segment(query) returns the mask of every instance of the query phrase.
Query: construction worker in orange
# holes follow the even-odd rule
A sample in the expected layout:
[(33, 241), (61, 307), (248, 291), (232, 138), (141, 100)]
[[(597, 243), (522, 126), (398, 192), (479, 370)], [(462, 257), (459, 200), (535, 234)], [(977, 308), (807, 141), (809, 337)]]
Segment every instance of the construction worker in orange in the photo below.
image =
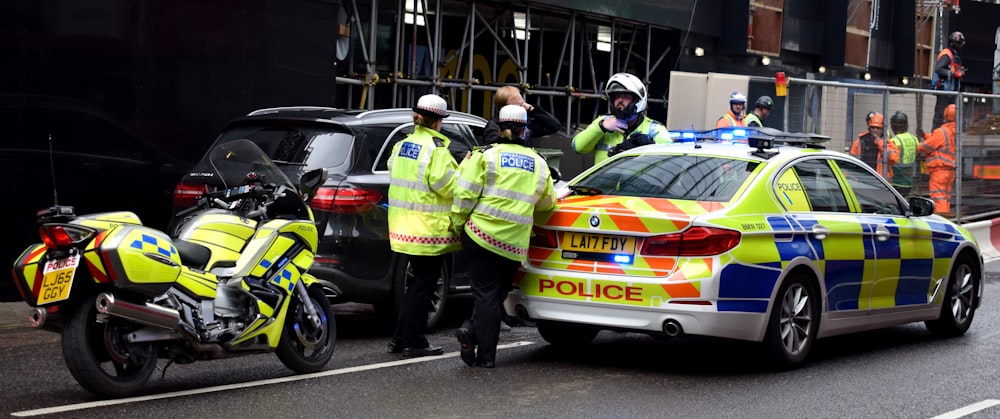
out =
[(746, 127), (746, 122), (744, 121), (746, 106), (746, 96), (734, 90), (729, 99), (729, 108), (717, 121), (716, 128), (731, 127)]
[(945, 122), (931, 133), (926, 135), (917, 148), (918, 153), (926, 155), (926, 169), (929, 175), (929, 183), (930, 197), (934, 201), (935, 213), (950, 213), (950, 198), (955, 179), (956, 143), (956, 108), (955, 104), (950, 104), (943, 110), (943, 118)]
[(886, 141), (884, 137), (884, 116), (880, 113), (874, 113), (868, 120), (868, 130), (854, 139), (849, 153), (853, 156), (858, 158), (878, 172), (883, 178), (892, 180), (892, 166), (898, 162), (899, 154), (898, 149), (894, 143)]

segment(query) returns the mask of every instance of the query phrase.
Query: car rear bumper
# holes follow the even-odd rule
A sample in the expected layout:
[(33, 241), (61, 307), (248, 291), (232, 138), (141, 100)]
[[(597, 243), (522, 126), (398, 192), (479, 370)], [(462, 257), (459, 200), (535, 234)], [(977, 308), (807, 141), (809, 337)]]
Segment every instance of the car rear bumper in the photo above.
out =
[[(516, 313), (520, 317), (535, 321), (544, 320), (596, 326), (604, 329), (629, 330), (672, 335), (687, 334), (751, 341), (762, 341), (767, 323), (767, 313), (729, 312), (716, 312), (714, 306), (698, 306), (667, 303), (659, 307), (626, 307), (607, 304), (565, 300), (525, 295), (519, 290), (511, 291), (504, 305), (508, 313)], [(671, 330), (671, 325), (680, 325), (680, 331), (676, 332)]]

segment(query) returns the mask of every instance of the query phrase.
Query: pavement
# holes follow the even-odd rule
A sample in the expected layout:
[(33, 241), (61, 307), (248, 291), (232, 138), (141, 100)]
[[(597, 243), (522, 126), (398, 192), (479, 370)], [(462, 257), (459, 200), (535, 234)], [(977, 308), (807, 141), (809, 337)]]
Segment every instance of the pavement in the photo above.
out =
[(28, 320), (28, 316), (32, 308), (22, 301), (17, 302), (4, 302), (0, 303), (0, 330), (22, 327), (30, 327)]

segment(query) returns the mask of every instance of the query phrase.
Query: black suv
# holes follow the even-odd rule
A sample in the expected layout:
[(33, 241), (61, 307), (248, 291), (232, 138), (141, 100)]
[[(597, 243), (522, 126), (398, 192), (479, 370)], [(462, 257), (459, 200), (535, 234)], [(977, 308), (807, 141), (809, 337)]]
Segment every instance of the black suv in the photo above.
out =
[[(331, 302), (356, 302), (373, 304), (379, 318), (389, 324), (394, 323), (403, 299), (407, 275), (412, 275), (406, 256), (392, 252), (389, 247), (387, 218), (389, 177), (387, 162), (394, 144), (412, 132), (412, 111), (407, 108), (368, 111), (346, 110), (318, 107), (287, 107), (258, 110), (230, 122), (210, 149), (219, 143), (246, 138), (257, 144), (284, 168), (293, 181), (306, 171), (326, 167), (330, 176), (310, 204), (321, 232), (319, 247), (311, 273), (328, 285)], [(451, 150), (458, 162), (470, 148), (477, 146), (487, 121), (479, 117), (452, 111), (443, 121), (441, 130), (451, 141)], [(432, 328), (440, 319), (450, 295), (470, 292), (467, 270), (460, 259), (453, 256), (442, 270), (428, 320)], [(193, 172), (184, 177), (174, 190), (174, 213), (193, 204), (197, 196), (219, 186), (203, 173)]]

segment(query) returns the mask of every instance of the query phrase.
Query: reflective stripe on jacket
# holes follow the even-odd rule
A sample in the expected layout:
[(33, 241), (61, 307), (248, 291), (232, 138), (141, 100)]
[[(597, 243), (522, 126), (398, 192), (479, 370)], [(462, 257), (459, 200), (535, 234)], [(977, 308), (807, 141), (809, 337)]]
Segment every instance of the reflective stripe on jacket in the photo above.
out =
[(899, 151), (899, 162), (893, 169), (893, 176), (891, 182), (894, 186), (907, 187), (912, 186), (915, 165), (916, 151), (919, 141), (914, 135), (908, 132), (902, 132), (893, 137), (890, 141), (895, 145)]
[(738, 118), (731, 110), (727, 110), (725, 114), (717, 120), (716, 128), (731, 127), (745, 127), (746, 123), (745, 119)]
[(924, 139), (918, 146), (917, 150), (921, 153), (927, 155), (926, 165), (927, 169), (940, 169), (944, 168), (951, 169), (955, 169), (956, 149), (956, 143), (955, 141), (956, 129), (955, 121), (951, 121), (943, 124)]
[(457, 166), (448, 149), (449, 140), (441, 133), (418, 125), (414, 127), (414, 132), (394, 145), (389, 161), (390, 176), (388, 220), (390, 245), (393, 251), (413, 255), (437, 255), (455, 251), (460, 248), (459, 238), (450, 224), (450, 209), (452, 202)]
[(528, 247), (534, 221), (534, 213), (548, 211), (554, 206), (556, 195), (549, 169), (544, 159), (533, 150), (520, 144), (500, 143), (474, 153), (460, 165), (456, 182), (454, 203), (451, 209), (453, 226), (463, 225), (466, 234), (484, 248), (508, 259), (522, 262), (526, 260)]
[(604, 116), (594, 120), (587, 128), (574, 136), (572, 143), (573, 149), (579, 154), (594, 152), (594, 158), (595, 164), (607, 159), (609, 150), (614, 146), (623, 142), (626, 135), (629, 135), (634, 132), (646, 133), (648, 137), (656, 143), (671, 143), (672, 139), (664, 126), (647, 117), (643, 116), (643, 120), (634, 130), (624, 133), (620, 133), (616, 131), (609, 132), (602, 130), (601, 123), (608, 116)]
[[(887, 142), (880, 138), (874, 138), (870, 133), (866, 133), (854, 140), (849, 153), (854, 156), (860, 159), (873, 168), (885, 179), (890, 180), (893, 178), (893, 166), (898, 162), (899, 156), (898, 150), (893, 142), (889, 141)], [(884, 159), (888, 161), (888, 170), (886, 171), (883, 163)], [(888, 151), (888, 156), (884, 155), (884, 151)], [(887, 150), (882, 150), (884, 146)]]

